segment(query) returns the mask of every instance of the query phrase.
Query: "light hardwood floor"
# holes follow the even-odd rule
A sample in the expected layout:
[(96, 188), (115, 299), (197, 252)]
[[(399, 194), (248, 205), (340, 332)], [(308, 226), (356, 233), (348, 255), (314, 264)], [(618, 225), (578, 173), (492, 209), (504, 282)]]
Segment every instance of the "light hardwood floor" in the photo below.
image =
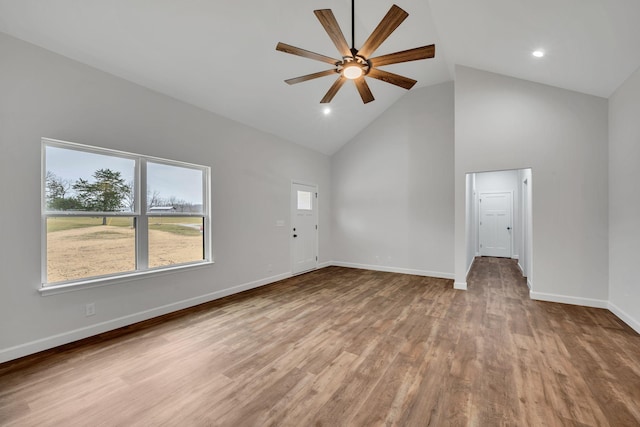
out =
[(235, 426), (370, 426), (387, 425), (410, 426), (640, 426), (640, 336), (606, 310), (532, 301), (514, 261), (479, 257), (470, 276), (468, 291), (454, 291), (450, 280), (331, 267), (12, 362), (0, 366), (0, 426), (189, 426), (212, 425)]

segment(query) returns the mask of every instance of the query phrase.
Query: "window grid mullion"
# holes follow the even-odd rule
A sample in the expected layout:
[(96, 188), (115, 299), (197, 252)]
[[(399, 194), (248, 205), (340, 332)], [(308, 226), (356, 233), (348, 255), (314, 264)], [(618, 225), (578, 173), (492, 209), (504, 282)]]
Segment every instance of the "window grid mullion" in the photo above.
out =
[(139, 214), (136, 226), (136, 266), (137, 270), (147, 270), (149, 265), (149, 246), (148, 231), (147, 200), (147, 161), (142, 158), (138, 160), (138, 172), (136, 175), (138, 181), (137, 192), (138, 198), (137, 209)]

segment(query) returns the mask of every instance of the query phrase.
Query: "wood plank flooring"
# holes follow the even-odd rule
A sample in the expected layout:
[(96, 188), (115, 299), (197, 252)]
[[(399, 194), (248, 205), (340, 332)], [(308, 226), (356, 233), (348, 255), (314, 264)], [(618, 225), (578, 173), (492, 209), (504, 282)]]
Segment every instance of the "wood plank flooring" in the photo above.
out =
[(0, 426), (380, 426), (640, 426), (640, 336), (606, 310), (530, 301), (525, 283), (512, 259), (478, 258), (469, 278), (469, 291), (456, 291), (448, 280), (335, 267), (330, 267), (19, 360), (0, 365)]

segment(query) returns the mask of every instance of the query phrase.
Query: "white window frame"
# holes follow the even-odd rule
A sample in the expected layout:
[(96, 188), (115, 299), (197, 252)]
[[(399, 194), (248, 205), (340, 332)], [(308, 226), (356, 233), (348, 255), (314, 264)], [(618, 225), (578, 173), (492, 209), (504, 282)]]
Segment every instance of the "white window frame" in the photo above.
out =
[[(42, 238), (41, 251), (41, 283), (40, 292), (45, 295), (133, 280), (142, 276), (163, 274), (187, 268), (194, 268), (212, 264), (213, 260), (211, 252), (210, 187), (211, 169), (207, 166), (114, 150), (47, 138), (41, 138), (41, 161), (41, 234)], [(135, 219), (136, 226), (135, 239), (135, 271), (124, 272), (58, 282), (47, 283), (47, 219), (54, 217), (131, 217)], [(135, 164), (134, 181), (134, 210), (129, 212), (47, 211), (46, 194), (46, 150), (48, 146), (134, 160)], [(152, 268), (148, 268), (148, 217), (194, 217), (203, 218), (203, 260)], [(147, 176), (146, 171), (148, 162), (193, 169), (202, 171), (202, 212), (149, 212), (147, 208)]]

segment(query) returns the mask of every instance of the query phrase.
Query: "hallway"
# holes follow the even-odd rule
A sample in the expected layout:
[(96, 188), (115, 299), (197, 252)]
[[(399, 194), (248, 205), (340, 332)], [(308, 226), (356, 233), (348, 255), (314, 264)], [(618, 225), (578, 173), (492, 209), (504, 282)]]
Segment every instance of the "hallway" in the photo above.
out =
[[(530, 300), (528, 294), (529, 290), (514, 259), (477, 257), (468, 278), (469, 303), (482, 310), (474, 311), (477, 317), (469, 320), (474, 331), (470, 333), (478, 362), (484, 370), (481, 396), (488, 391), (497, 391), (486, 395), (510, 401), (515, 415), (528, 425), (602, 425), (623, 426), (640, 425), (640, 336), (607, 310)], [(507, 410), (496, 400), (488, 399), (485, 404), (496, 409), (497, 413)]]

